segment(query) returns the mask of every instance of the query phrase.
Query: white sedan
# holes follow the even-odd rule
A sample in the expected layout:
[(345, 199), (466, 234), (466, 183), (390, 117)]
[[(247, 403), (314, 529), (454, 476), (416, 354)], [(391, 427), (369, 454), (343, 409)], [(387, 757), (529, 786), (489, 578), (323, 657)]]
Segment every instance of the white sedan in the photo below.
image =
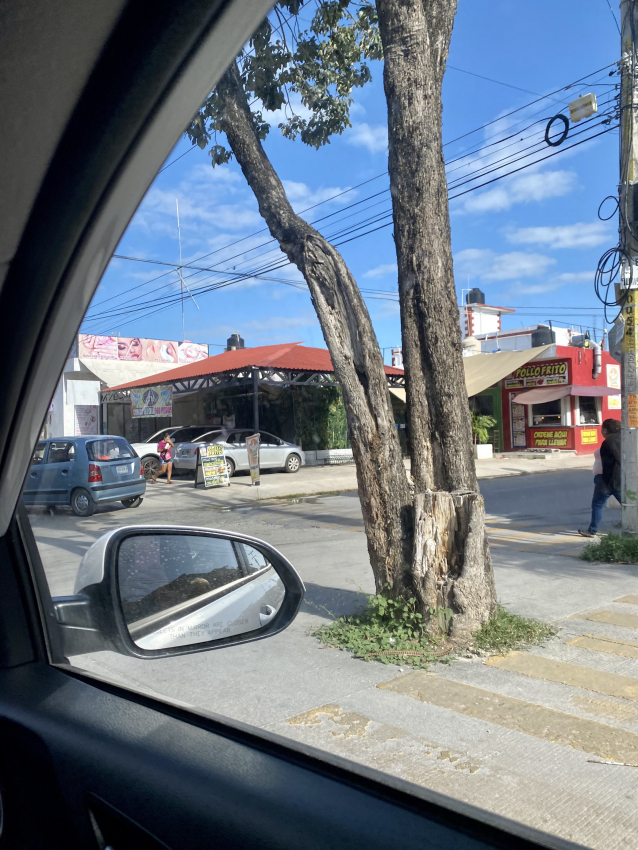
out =
[(161, 464), (157, 447), (159, 441), (168, 433), (174, 443), (191, 441), (210, 431), (210, 426), (168, 426), (154, 434), (142, 443), (130, 443), (141, 460), (145, 478), (149, 479), (160, 470)]
[[(249, 470), (248, 455), (246, 445), (246, 438), (255, 432), (250, 429), (224, 429), (217, 428), (196, 438), (191, 442), (178, 442), (173, 438), (175, 444), (174, 469), (195, 471), (197, 463), (197, 454), (200, 444), (207, 443), (222, 444), (230, 477), (236, 471)], [(293, 443), (285, 441), (267, 432), (260, 431), (260, 469), (282, 469), (289, 473), (296, 473), (305, 463), (305, 455), (301, 448)]]

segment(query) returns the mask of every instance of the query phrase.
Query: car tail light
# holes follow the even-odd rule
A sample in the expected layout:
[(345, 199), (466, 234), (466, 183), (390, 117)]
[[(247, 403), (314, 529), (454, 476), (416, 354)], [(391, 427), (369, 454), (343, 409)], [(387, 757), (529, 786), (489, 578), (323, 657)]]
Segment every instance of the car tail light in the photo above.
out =
[(102, 482), (102, 476), (100, 466), (91, 462), (89, 465), (89, 475), (88, 479), (89, 483)]
[(139, 472), (140, 476), (143, 476), (144, 474), (144, 470), (142, 461), (140, 461), (140, 468)]

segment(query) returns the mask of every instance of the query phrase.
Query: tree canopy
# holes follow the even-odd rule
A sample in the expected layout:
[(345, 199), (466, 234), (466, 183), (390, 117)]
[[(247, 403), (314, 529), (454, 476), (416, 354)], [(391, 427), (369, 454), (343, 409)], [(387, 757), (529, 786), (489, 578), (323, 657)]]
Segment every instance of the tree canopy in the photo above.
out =
[[(352, 92), (371, 80), (370, 61), (382, 59), (375, 4), (350, 0), (317, 0), (304, 4), (303, 0), (279, 0), (269, 17), (265, 18), (237, 58), (242, 83), (249, 102), (258, 137), (263, 141), (272, 127), (264, 113), (282, 110), (284, 119), (277, 125), (284, 137), (292, 140), (300, 138), (303, 143), (315, 148), (328, 144), (333, 133), (340, 134), (350, 126), (350, 108), (353, 102)], [(229, 162), (233, 153), (220, 135), (222, 120), (220, 99), (214, 89), (187, 128), (186, 135), (202, 149), (209, 148), (213, 166)], [(310, 21), (305, 21), (301, 14), (314, 9)]]

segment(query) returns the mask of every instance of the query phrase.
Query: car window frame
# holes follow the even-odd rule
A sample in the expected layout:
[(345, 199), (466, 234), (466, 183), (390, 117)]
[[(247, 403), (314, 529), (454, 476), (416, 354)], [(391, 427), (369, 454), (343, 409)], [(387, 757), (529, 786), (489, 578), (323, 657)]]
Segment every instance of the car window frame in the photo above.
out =
[[(173, 78), (188, 60), (201, 73), (205, 63), (200, 54), (190, 55), (196, 47), (201, 50), (201, 39), (191, 39), (190, 34), (183, 56), (166, 58), (166, 80), (156, 95), (157, 99), (144, 102), (145, 137), (158, 134), (163, 142), (151, 158), (147, 148), (137, 144), (138, 127), (121, 142), (107, 137), (104, 117), (112, 107), (108, 102), (100, 112), (87, 108), (94, 93), (94, 74), (86, 87), (66, 135), (54, 157), (16, 255), (7, 274), (0, 309), (18, 293), (21, 279), (29, 281), (30, 253), (37, 268), (49, 264), (51, 270), (33, 278), (33, 287), (44, 277), (49, 287), (34, 309), (30, 336), (15, 351), (15, 362), (24, 364), (24, 373), (15, 371), (7, 404), (12, 413), (9, 421), (3, 420), (0, 442), (10, 463), (5, 465), (0, 483), (0, 494), (5, 495), (5, 508), (0, 520), (2, 542), (14, 557), (15, 566), (0, 573), (0, 608), (11, 628), (11, 645), (0, 645), (0, 665), (3, 673), (14, 668), (25, 678), (46, 688), (42, 693), (64, 697), (65, 692), (115, 696), (128, 706), (144, 706), (184, 722), (186, 727), (203, 728), (263, 753), (275, 754), (285, 764), (302, 763), (318, 777), (335, 776), (341, 779), (345, 794), (357, 786), (382, 800), (394, 798), (391, 788), (373, 778), (362, 784), (351, 764), (340, 764), (340, 771), (329, 768), (327, 754), (308, 753), (261, 730), (259, 734), (184, 708), (103, 680), (65, 665), (55, 638), (57, 634), (44, 571), (20, 497), (20, 486), (25, 479), (52, 388), (50, 374), (60, 374), (69, 347), (61, 330), (83, 313), (123, 231), (121, 225), (141, 198), (139, 177), (123, 190), (132, 172), (138, 168), (152, 180), (175, 139), (157, 131), (162, 117), (190, 86), (177, 86)], [(26, 699), (34, 694), (15, 687), (5, 701), (16, 723), (36, 722)], [(81, 170), (82, 147), (89, 150), (104, 173), (102, 183)], [(112, 149), (108, 161), (88, 131), (85, 138), (79, 129), (91, 130), (86, 110)], [(73, 235), (63, 232), (64, 240), (54, 238), (57, 231), (52, 215), (68, 228), (68, 215), (72, 215)], [(66, 205), (78, 204), (74, 191), (82, 191), (86, 181), (91, 187), (74, 217)], [(452, 809), (441, 809), (440, 800), (430, 807), (435, 818), (456, 819)], [(474, 814), (461, 824), (467, 832), (486, 827)], [(404, 806), (409, 810), (420, 809), (419, 800), (403, 788)], [(216, 20), (219, 8), (202, 11), (203, 20)], [(173, 126), (186, 126), (183, 114), (176, 109)], [(24, 397), (13, 415), (13, 402), (19, 387)], [(228, 34), (224, 61), (236, 46)], [(110, 57), (106, 49), (101, 55), (98, 74)], [(45, 727), (51, 716), (40, 716), (40, 729), (45, 737)], [(184, 114), (189, 111), (192, 100), (200, 95), (191, 91)], [(36, 257), (38, 244), (44, 246), (41, 258)], [(77, 160), (72, 170), (65, 157)], [(84, 138), (87, 143), (78, 147), (76, 138)], [(58, 666), (50, 667), (52, 658), (59, 658)], [(52, 309), (46, 321), (40, 316)], [(507, 839), (511, 834), (495, 830)], [(202, 57), (210, 64), (211, 55)]]

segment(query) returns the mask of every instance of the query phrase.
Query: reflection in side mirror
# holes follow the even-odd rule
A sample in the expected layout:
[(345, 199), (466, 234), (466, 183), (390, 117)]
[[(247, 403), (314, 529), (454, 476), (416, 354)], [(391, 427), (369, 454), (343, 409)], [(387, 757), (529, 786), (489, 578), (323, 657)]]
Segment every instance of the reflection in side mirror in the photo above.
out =
[(281, 606), (285, 593), (282, 581), (265, 556), (255, 548), (242, 542), (221, 538), (179, 534), (145, 535), (127, 537), (119, 547), (117, 566), (120, 596), (125, 621), (132, 639), (138, 647), (151, 650), (190, 645), (258, 630), (271, 621)]
[(275, 549), (262, 541), (242, 535), (201, 528), (140, 526), (119, 529), (102, 536), (83, 556), (76, 579), (74, 596), (53, 598), (54, 609), (66, 656), (109, 649), (136, 657), (161, 657), (223, 647), (267, 637), (285, 629), (297, 614), (305, 592), (303, 584), (291, 564)]

